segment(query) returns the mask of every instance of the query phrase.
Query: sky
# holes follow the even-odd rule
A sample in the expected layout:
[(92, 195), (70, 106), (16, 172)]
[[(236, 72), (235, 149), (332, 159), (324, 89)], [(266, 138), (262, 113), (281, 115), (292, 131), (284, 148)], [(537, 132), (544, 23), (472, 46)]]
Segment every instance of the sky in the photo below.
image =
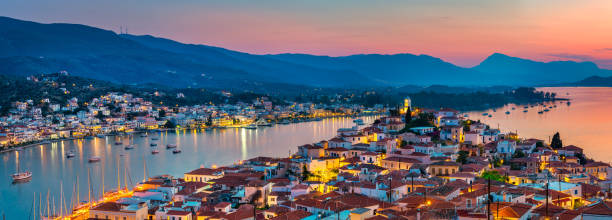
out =
[(391, 54), (400, 53), (425, 54), (437, 57), (460, 66), (469, 67), (476, 65), (494, 52), (541, 61), (567, 60), (596, 62), (600, 67), (612, 69), (612, 1), (600, 0), (377, 0), (222, 0), (218, 1), (206, 0), (1, 0), (0, 5), (0, 16), (5, 16), (45, 23), (78, 23), (112, 30), (119, 32), (120, 26), (127, 27), (130, 34), (146, 34), (172, 39), (185, 43), (204, 44), (257, 54), (296, 53), (336, 56), (371, 53)]

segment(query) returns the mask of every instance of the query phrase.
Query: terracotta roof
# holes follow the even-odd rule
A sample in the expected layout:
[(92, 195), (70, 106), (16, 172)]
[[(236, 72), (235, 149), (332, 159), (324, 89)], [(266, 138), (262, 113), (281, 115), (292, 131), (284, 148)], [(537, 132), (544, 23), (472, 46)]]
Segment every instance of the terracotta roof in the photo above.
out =
[(272, 218), (268, 220), (298, 220), (312, 215), (311, 213), (306, 211), (300, 210), (295, 210)]
[(201, 168), (194, 170), (187, 173), (185, 174), (196, 175), (214, 175), (219, 174), (220, 170), (216, 169), (204, 168)]

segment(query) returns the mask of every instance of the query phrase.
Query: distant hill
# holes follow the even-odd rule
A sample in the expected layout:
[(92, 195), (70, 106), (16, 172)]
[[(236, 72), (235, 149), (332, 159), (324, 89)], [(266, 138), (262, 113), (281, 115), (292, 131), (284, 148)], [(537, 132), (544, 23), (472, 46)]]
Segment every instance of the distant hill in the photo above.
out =
[(610, 77), (591, 76), (576, 82), (570, 83), (566, 83), (554, 85), (552, 86), (570, 86), (591, 87), (612, 87), (612, 76)]
[(150, 36), (119, 35), (111, 31), (77, 24), (43, 24), (4, 17), (0, 17), (0, 74), (27, 75), (55, 72), (65, 70), (73, 75), (126, 84), (155, 84), (172, 87), (199, 87), (256, 90), (264, 90), (269, 87), (292, 87), (302, 86), (347, 88), (416, 85), (420, 86), (439, 85), (458, 86), (531, 85), (574, 82), (589, 76), (612, 76), (612, 71), (600, 69), (593, 63), (579, 63), (567, 61), (545, 63), (511, 57), (501, 54), (494, 54), (474, 68), (464, 68), (427, 55), (399, 54), (389, 55), (371, 54), (334, 57), (297, 54), (257, 55), (203, 45), (185, 44), (167, 39)]
[(590, 76), (612, 76), (612, 71), (598, 68), (596, 64), (589, 62), (560, 61), (546, 62), (538, 62), (530, 60), (508, 56), (503, 54), (496, 53), (486, 58), (483, 62), (472, 69), (482, 72), (490, 73), (494, 76), (510, 83), (520, 83), (528, 80), (533, 84), (561, 83), (566, 82), (572, 82), (580, 80)]

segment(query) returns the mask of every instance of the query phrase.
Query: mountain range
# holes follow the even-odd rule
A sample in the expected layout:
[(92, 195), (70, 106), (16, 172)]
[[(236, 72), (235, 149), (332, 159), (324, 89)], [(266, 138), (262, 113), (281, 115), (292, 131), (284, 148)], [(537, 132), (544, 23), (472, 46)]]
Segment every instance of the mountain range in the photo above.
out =
[(460, 67), (438, 58), (426, 55), (402, 54), (385, 55), (377, 54), (367, 54), (335, 57), (298, 54), (257, 55), (205, 45), (188, 44), (147, 35), (142, 36), (130, 35), (78, 24), (45, 24), (4, 17), (0, 17), (0, 74), (27, 75), (55, 72), (64, 70), (73, 75), (126, 84), (157, 84), (170, 87), (195, 87), (244, 89), (271, 86), (299, 86), (348, 88), (415, 85), (482, 86), (499, 85), (512, 86), (521, 85), (526, 86), (575, 82), (592, 76), (607, 77), (612, 76), (612, 70), (602, 69), (592, 62), (557, 61), (553, 62), (539, 62), (495, 53), (473, 68)]

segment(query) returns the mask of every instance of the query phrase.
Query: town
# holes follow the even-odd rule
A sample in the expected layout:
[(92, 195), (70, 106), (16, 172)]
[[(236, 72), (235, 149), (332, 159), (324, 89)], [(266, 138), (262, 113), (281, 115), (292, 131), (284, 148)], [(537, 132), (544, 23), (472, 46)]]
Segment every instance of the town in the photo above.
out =
[[(168, 219), (175, 220), (210, 219), (447, 219), (612, 219), (610, 164), (585, 158), (582, 148), (571, 145), (562, 145), (558, 133), (549, 144), (542, 140), (520, 137), (515, 133), (504, 133), (485, 124), (465, 118), (453, 109), (425, 109), (412, 106), (407, 97), (402, 106), (394, 109), (371, 124), (338, 129), (336, 137), (315, 143), (298, 146), (298, 152), (286, 158), (259, 157), (238, 161), (231, 165), (196, 168), (177, 177), (162, 175), (146, 178), (131, 190), (119, 184), (116, 189), (77, 207), (66, 219)], [(43, 216), (52, 216), (48, 208), (40, 211)]]
[[(80, 100), (76, 97), (68, 98), (65, 103), (55, 102), (48, 98), (37, 100), (32, 99), (12, 102), (10, 108), (6, 110), (7, 114), (0, 116), (0, 149), (6, 150), (10, 148), (67, 139), (84, 138), (89, 138), (93, 136), (116, 135), (128, 135), (138, 132), (155, 131), (165, 129), (201, 129), (243, 127), (252, 128), (270, 126), (274, 124), (285, 124), (317, 120), (325, 118), (336, 117), (372, 115), (384, 114), (388, 109), (382, 105), (377, 105), (368, 108), (358, 104), (342, 103), (323, 104), (308, 102), (292, 102), (273, 105), (272, 101), (266, 96), (257, 97), (252, 100), (233, 104), (170, 105), (166, 105), (162, 102), (154, 103), (141, 97), (136, 97), (132, 94), (112, 91), (93, 98), (89, 100)], [(28, 77), (28, 81), (46, 85), (63, 95), (70, 97), (71, 92), (70, 88), (93, 89), (94, 85), (66, 85), (57, 80), (61, 77), (68, 77), (67, 72)], [(151, 96), (176, 96), (177, 100), (185, 97), (184, 93), (168, 94), (161, 94), (155, 91)], [(234, 94), (229, 92), (219, 92), (223, 97), (230, 97)]]

